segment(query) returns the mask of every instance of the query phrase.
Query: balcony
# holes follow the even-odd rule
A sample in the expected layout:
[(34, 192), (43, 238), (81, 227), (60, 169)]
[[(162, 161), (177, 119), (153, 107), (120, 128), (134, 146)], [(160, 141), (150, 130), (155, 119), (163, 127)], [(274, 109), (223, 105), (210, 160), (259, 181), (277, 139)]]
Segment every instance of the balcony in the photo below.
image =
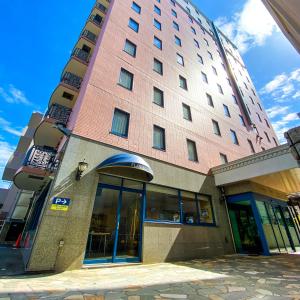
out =
[(106, 14), (107, 10), (107, 9), (104, 5), (100, 3), (96, 3), (95, 7), (101, 12), (104, 14)]
[(41, 147), (45, 146), (53, 148), (57, 148), (63, 136), (63, 133), (57, 129), (55, 125), (60, 124), (66, 127), (72, 110), (71, 109), (58, 104), (52, 104), (45, 115), (44, 119), (42, 121), (39, 126), (38, 126), (34, 135), (34, 144)]
[(20, 189), (31, 191), (38, 191), (45, 185), (49, 182), (51, 176), (57, 169), (59, 161), (56, 158), (56, 154), (57, 154), (55, 150), (47, 147), (34, 146), (29, 150), (25, 159), (23, 165), (17, 172), (14, 177), (14, 184)]
[(82, 35), (81, 33), (81, 37), (85, 38), (86, 39), (92, 43), (95, 44), (97, 39), (97, 36), (95, 34), (88, 30), (83, 30)]
[(65, 84), (69, 86), (78, 90), (80, 89), (82, 81), (82, 78), (70, 72), (65, 72), (62, 77), (61, 79), (61, 83)]
[(75, 48), (73, 51), (71, 56), (79, 60), (84, 63), (88, 64), (90, 56), (90, 53), (83, 50), (79, 48)]

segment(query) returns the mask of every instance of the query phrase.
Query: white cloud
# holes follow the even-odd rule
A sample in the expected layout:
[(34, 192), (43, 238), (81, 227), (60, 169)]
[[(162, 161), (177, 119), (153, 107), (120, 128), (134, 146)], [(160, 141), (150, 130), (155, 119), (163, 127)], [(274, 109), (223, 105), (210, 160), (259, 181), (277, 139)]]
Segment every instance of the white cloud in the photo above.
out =
[(7, 91), (2, 87), (0, 87), (0, 97), (1, 97), (8, 103), (13, 104), (17, 104), (32, 105), (32, 104), (26, 97), (23, 91), (20, 90), (15, 87), (14, 85), (10, 84)]
[(24, 129), (17, 128), (13, 128), (11, 122), (10, 122), (5, 119), (1, 117), (0, 118), (0, 130), (2, 130), (6, 132), (17, 136), (21, 136), (23, 133)]
[(274, 106), (268, 109), (266, 109), (267, 115), (268, 113), (269, 118), (272, 118), (270, 119), (277, 117), (278, 115), (282, 115), (286, 113), (287, 113), (288, 109), (289, 111), (289, 106), (283, 106), (285, 107), (279, 106)]
[(296, 113), (289, 113), (289, 114), (283, 117), (282, 121), (287, 121), (287, 122), (291, 121), (295, 121), (299, 119), (298, 114)]
[(248, 0), (244, 6), (242, 10), (234, 14), (231, 19), (224, 17), (218, 18), (215, 22), (218, 27), (233, 41), (242, 53), (244, 53), (251, 48), (257, 46), (261, 46), (265, 44), (266, 39), (272, 35), (274, 31), (279, 30), (275, 22), (265, 7), (260, 0)]
[(276, 76), (261, 89), (260, 92), (262, 95), (266, 95), (271, 96), (273, 100), (279, 103), (286, 102), (287, 98), (291, 98), (296, 99), (300, 97), (300, 68), (299, 68), (287, 74), (283, 73)]
[(8, 143), (4, 141), (0, 141), (0, 188), (8, 188), (10, 184), (9, 182), (1, 181), (2, 177), (5, 166), (7, 162), (13, 153), (15, 147)]

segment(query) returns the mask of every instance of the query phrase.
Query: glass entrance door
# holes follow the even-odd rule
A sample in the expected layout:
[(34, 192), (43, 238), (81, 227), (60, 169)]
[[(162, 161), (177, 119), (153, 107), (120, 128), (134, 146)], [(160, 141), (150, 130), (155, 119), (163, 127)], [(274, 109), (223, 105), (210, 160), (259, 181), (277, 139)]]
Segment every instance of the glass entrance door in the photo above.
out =
[(144, 192), (115, 186), (108, 186), (100, 184), (97, 191), (96, 196), (87, 243), (84, 264), (102, 263), (129, 262), (136, 262), (140, 260), (141, 246), (141, 211)]

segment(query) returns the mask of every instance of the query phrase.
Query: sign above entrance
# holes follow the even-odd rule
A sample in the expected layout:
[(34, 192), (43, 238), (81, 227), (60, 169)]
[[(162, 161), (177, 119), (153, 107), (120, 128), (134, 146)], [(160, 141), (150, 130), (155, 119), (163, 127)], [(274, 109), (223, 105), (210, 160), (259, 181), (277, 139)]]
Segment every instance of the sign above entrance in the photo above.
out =
[(71, 199), (67, 198), (54, 197), (52, 200), (52, 203), (50, 208), (51, 210), (62, 211), (68, 211), (69, 205), (70, 205)]
[(105, 160), (97, 167), (97, 171), (101, 173), (107, 173), (105, 174), (115, 175), (128, 178), (133, 179), (149, 182), (153, 179), (153, 172), (151, 168), (147, 162), (142, 158), (133, 154), (124, 153), (112, 156)]

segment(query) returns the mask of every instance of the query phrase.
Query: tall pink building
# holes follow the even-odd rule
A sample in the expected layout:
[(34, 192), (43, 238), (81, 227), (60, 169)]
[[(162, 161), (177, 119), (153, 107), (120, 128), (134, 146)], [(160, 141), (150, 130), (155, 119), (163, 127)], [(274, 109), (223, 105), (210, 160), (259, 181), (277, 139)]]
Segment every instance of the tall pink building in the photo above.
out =
[(296, 251), (300, 240), (297, 197), (288, 203), (288, 195), (299, 191), (299, 168), (287, 145), (279, 146), (277, 138), (237, 48), (222, 32), (188, 0), (131, 0), (115, 1), (100, 0), (95, 4), (62, 74), (60, 82), (50, 98), (48, 111), (34, 134), (34, 145), (23, 167), (15, 174), (14, 181), (19, 188), (35, 191), (35, 200), (22, 235), (22, 242), (27, 271), (77, 269), (83, 264), (122, 262), (157, 262), (220, 255), (232, 252), (269, 254), (273, 252)]

